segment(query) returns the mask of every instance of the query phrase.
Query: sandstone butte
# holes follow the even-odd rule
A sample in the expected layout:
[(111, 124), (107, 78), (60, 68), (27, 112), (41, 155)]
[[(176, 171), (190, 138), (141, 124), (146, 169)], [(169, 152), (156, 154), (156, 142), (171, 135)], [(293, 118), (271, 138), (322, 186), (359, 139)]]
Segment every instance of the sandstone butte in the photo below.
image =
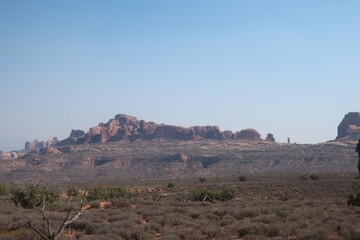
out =
[[(25, 142), (25, 151), (31, 151), (37, 149), (45, 148), (53, 146), (62, 146), (89, 143), (110, 142), (121, 141), (125, 142), (138, 140), (139, 141), (144, 141), (159, 138), (184, 140), (205, 139), (213, 139), (217, 140), (234, 139), (240, 139), (252, 141), (261, 141), (261, 135), (254, 129), (244, 129), (234, 133), (228, 130), (222, 132), (218, 126), (195, 126), (187, 128), (183, 127), (163, 124), (159, 124), (152, 122), (147, 122), (143, 120), (139, 120), (135, 117), (123, 114), (117, 114), (114, 119), (110, 119), (107, 123), (101, 123), (97, 126), (90, 128), (88, 132), (80, 130), (72, 130), (69, 137), (60, 141), (56, 138), (46, 141), (38, 141), (37, 139), (32, 142)], [(275, 141), (272, 134), (268, 134), (267, 141)]]

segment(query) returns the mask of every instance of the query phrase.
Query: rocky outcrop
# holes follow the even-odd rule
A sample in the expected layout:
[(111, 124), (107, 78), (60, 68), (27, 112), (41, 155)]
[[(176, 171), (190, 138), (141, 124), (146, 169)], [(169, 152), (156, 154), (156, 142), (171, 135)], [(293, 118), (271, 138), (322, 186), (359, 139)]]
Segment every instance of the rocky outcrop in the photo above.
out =
[(350, 113), (346, 114), (341, 122), (338, 127), (338, 136), (337, 134), (336, 140), (353, 140), (357, 141), (360, 137), (360, 113), (358, 112), (348, 112)]
[(235, 138), (239, 139), (252, 140), (261, 140), (261, 135), (254, 129), (245, 129), (235, 133)]
[(60, 146), (71, 145), (84, 143), (85, 141), (86, 133), (84, 131), (80, 130), (72, 130), (69, 137), (63, 140), (60, 141), (55, 145)]
[(20, 157), (24, 155), (24, 153), (22, 152), (6, 152), (0, 151), (0, 160), (18, 159)]
[(46, 141), (40, 141), (37, 139), (31, 142), (25, 142), (25, 150), (28, 151), (32, 151), (38, 149), (46, 148), (49, 147), (54, 146), (59, 142), (56, 137), (53, 138)]
[(266, 139), (268, 141), (275, 142), (275, 138), (274, 138), (273, 134), (269, 133), (268, 132)]
[(68, 138), (61, 141), (56, 144), (58, 146), (72, 145), (76, 144), (89, 143), (110, 142), (115, 141), (124, 141), (149, 140), (157, 138), (186, 140), (197, 139), (214, 139), (219, 140), (230, 139), (261, 140), (260, 135), (255, 129), (249, 129), (243, 130), (234, 134), (230, 131), (226, 131), (222, 132), (217, 126), (196, 126), (188, 128), (177, 126), (162, 124), (157, 124), (153, 122), (148, 122), (123, 114), (117, 114), (114, 119), (110, 119), (107, 123), (101, 123), (95, 127), (91, 127), (87, 133), (80, 130), (72, 130), (70, 135)]

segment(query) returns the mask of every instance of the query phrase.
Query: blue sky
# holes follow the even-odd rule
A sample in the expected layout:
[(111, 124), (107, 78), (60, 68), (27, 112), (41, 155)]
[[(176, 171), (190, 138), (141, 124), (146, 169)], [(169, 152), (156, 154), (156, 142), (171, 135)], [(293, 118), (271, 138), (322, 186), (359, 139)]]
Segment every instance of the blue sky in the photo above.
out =
[(285, 142), (287, 137), (297, 143), (317, 143), (336, 138), (337, 126), (348, 111), (359, 111), (360, 67), (360, 1), (315, 1), (261, 0), (213, 1), (209, 0), (139, 1), (92, 1), (88, 0), (30, 1), (2, 0), (0, 4), (0, 150), (22, 149), (25, 141), (37, 138), (43, 140), (56, 136), (62, 139), (67, 137), (72, 129), (86, 130), (121, 113), (132, 115), (144, 120), (183, 126), (204, 125), (217, 125), (223, 130), (235, 131), (247, 128), (256, 128), (264, 138), (268, 132), (273, 133), (277, 141)]

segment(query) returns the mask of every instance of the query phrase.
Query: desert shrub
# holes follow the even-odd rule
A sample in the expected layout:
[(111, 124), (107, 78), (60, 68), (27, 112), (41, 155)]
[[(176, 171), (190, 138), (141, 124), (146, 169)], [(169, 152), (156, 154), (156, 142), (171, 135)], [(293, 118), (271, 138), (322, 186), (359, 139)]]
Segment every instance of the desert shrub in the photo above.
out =
[(321, 178), (317, 175), (311, 175), (308, 177), (312, 180), (318, 180)]
[(88, 190), (88, 196), (87, 194), (86, 198), (88, 201), (101, 200), (107, 200), (109, 197), (107, 189), (103, 187), (99, 186), (100, 187), (95, 187)]
[(167, 186), (169, 188), (174, 188), (175, 187), (175, 183), (171, 182), (169, 182)]
[(122, 199), (120, 198), (113, 201), (113, 206), (117, 208), (123, 208), (131, 206), (131, 202), (130, 204), (129, 200), (125, 199)]
[(207, 197), (211, 199), (217, 199), (217, 193), (211, 190), (207, 190), (201, 189), (202, 190), (196, 189), (198, 190), (193, 190), (191, 193), (190, 199), (194, 201), (203, 201), (205, 197)]
[(4, 185), (0, 185), (0, 196), (6, 196), (10, 194), (10, 192), (8, 188)]
[(206, 198), (205, 197), (209, 198), (213, 200), (227, 201), (232, 199), (235, 198), (235, 190), (231, 188), (225, 188), (221, 190), (216, 192), (215, 191), (202, 189), (193, 190), (191, 193), (190, 199), (194, 201), (202, 201)]
[(89, 224), (91, 223), (85, 220), (80, 220), (76, 221), (71, 224), (71, 228), (78, 231), (81, 231), (86, 229), (87, 225), (91, 225)]
[(354, 180), (352, 186), (352, 191), (350, 195), (348, 196), (347, 200), (347, 204), (349, 205), (356, 206), (360, 206), (360, 180)]
[(87, 197), (86, 197), (88, 201), (99, 200), (106, 200), (120, 198), (130, 198), (136, 195), (132, 192), (124, 188), (120, 187), (105, 188), (100, 186), (98, 187), (97, 187), (89, 189)]
[(329, 239), (325, 230), (323, 229), (316, 229), (318, 230), (307, 232), (300, 232), (298, 235), (298, 239), (301, 240), (325, 240)]
[(220, 190), (217, 194), (217, 199), (223, 201), (227, 201), (235, 198), (235, 190), (231, 188), (227, 188)]
[(75, 197), (79, 195), (79, 190), (75, 189), (77, 188), (71, 187), (67, 190), (67, 193), (66, 191), (67, 196), (71, 197)]
[(92, 207), (90, 208), (96, 208), (96, 209), (100, 208), (101, 204), (100, 201), (93, 201), (88, 204)]
[(247, 177), (245, 176), (240, 176), (239, 175), (238, 180), (242, 182), (247, 180)]
[(17, 206), (19, 205), (23, 207), (24, 208), (33, 208), (41, 205), (45, 202), (44, 201), (48, 204), (50, 204), (57, 200), (59, 195), (57, 191), (43, 187), (38, 186), (40, 185), (35, 185), (31, 186), (17, 186), (13, 187), (10, 191), (12, 196), (12, 200)]
[(165, 234), (160, 236), (158, 239), (159, 240), (180, 240), (179, 236), (178, 236), (173, 233), (168, 233), (170, 234)]
[(134, 196), (136, 194), (124, 188), (120, 187), (114, 187), (109, 189), (108, 188), (109, 198), (130, 198)]
[(198, 240), (203, 239), (203, 238), (200, 232), (199, 233), (196, 229), (190, 228), (179, 228), (176, 232), (180, 238), (181, 239), (185, 239)]
[(237, 232), (240, 237), (243, 237), (249, 235), (261, 235), (269, 237), (275, 237), (279, 236), (280, 232), (279, 227), (275, 225), (269, 224), (260, 224), (250, 223), (246, 223), (239, 228)]
[(203, 183), (204, 181), (205, 183), (206, 179), (207, 178), (201, 177), (197, 180), (199, 180), (199, 182)]
[(215, 239), (215, 238), (219, 233), (221, 231), (220, 227), (215, 226), (207, 224), (203, 226), (202, 225), (201, 230), (202, 234), (207, 236), (208, 239)]
[(338, 230), (339, 235), (343, 237), (343, 239), (348, 240), (356, 240), (360, 239), (360, 231), (352, 224), (342, 224), (337, 227), (337, 232)]
[(299, 179), (303, 181), (309, 180), (309, 176), (305, 174), (301, 175), (300, 175)]

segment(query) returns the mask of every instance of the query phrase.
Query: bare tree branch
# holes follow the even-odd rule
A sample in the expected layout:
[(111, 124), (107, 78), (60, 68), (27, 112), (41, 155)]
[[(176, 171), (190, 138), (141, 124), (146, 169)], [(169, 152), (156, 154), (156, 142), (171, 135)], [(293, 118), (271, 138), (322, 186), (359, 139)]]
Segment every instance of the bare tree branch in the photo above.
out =
[(41, 231), (36, 228), (31, 222), (30, 219), (27, 221), (27, 224), (39, 235), (40, 235), (43, 240), (48, 240), (47, 236), (45, 234), (41, 233)]
[[(83, 194), (82, 197), (80, 204), (79, 209), (76, 215), (70, 220), (69, 221), (71, 211), (73, 206), (71, 204), (69, 207), (69, 209), (66, 216), (63, 221), (56, 235), (56, 238), (60, 236), (63, 232), (66, 226), (70, 224), (78, 219), (82, 213), (82, 209), (86, 195), (88, 189), (86, 189)], [(68, 203), (70, 204), (70, 202)]]

